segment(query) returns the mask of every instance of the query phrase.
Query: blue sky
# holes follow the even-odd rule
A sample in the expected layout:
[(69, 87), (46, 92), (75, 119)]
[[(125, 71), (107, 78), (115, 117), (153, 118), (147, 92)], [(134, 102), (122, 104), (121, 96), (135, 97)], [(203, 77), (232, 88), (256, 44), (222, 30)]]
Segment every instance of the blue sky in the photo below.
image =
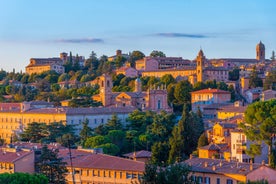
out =
[(31, 57), (58, 57), (60, 52), (70, 52), (88, 57), (92, 50), (96, 52), (97, 56), (106, 55), (114, 55), (116, 50), (121, 49), (124, 54), (137, 49), (148, 55), (153, 50), (161, 50), (168, 56), (175, 56), (193, 60), (201, 47), (207, 58), (220, 58), (224, 57), (241, 58), (255, 58), (255, 46), (261, 40), (265, 44), (267, 59), (271, 56), (272, 50), (276, 50), (276, 1), (272, 0), (178, 0), (52, 0), (1, 0), (0, 5), (0, 67), (10, 72), (14, 67), (17, 71), (24, 70)]

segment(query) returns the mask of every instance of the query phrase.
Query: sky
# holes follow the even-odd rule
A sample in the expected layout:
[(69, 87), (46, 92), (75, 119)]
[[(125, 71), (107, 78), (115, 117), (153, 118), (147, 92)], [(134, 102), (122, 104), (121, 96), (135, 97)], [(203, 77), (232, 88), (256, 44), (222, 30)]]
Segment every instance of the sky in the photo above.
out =
[(25, 67), (29, 64), (29, 58), (42, 58), (59, 57), (60, 52), (71, 52), (88, 58), (92, 50), (99, 56), (105, 55), (109, 56), (114, 55), (117, 49), (121, 49), (124, 54), (136, 50), (142, 51), (145, 55), (149, 55), (152, 50), (161, 50), (168, 56), (182, 57), (186, 59), (194, 59), (201, 48), (207, 58), (255, 58), (255, 52), (256, 44), (262, 41), (266, 48), (266, 58), (270, 58), (272, 51), (276, 49), (276, 0), (270, 0), (145, 0), (0, 0), (0, 68), (9, 71), (25, 71)]

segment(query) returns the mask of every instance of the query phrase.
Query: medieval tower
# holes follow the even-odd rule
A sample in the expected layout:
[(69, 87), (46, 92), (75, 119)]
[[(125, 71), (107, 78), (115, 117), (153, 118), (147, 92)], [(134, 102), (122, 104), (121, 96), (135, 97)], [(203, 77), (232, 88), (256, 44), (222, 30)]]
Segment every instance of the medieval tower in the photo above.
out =
[(204, 65), (206, 59), (202, 50), (201, 48), (196, 59), (196, 70), (197, 78), (197, 82), (204, 82), (204, 77), (203, 73)]
[(99, 79), (100, 91), (100, 95), (101, 101), (103, 105), (104, 106), (108, 106), (112, 104), (111, 100), (112, 98), (112, 89), (113, 85), (111, 76), (106, 74), (103, 74)]
[(265, 46), (261, 41), (257, 44), (256, 49), (256, 59), (259, 61), (265, 61)]

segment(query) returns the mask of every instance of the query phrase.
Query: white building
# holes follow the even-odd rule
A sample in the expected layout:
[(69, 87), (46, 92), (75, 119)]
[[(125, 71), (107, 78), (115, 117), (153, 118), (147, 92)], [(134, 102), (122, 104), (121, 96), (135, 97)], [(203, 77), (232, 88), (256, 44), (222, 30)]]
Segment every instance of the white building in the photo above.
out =
[[(249, 148), (252, 143), (253, 142), (249, 141), (243, 131), (239, 130), (236, 130), (231, 132), (231, 159), (240, 162), (250, 162), (251, 157), (245, 153), (245, 150)], [(261, 155), (257, 156), (254, 157), (254, 163), (262, 163), (262, 161), (268, 162), (268, 146), (264, 143), (262, 143), (261, 148), (262, 146)]]

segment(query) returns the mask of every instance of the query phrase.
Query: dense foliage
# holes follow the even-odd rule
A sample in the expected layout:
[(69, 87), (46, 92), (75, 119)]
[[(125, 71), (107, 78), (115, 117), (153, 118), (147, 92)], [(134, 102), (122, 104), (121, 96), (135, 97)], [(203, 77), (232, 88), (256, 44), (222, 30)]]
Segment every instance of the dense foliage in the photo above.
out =
[(253, 143), (247, 151), (248, 154), (252, 156), (259, 155), (261, 154), (261, 145), (263, 141), (269, 147), (268, 154), (269, 159), (269, 163), (271, 166), (275, 166), (275, 163), (273, 163), (272, 160), (275, 162), (275, 158), (272, 158), (275, 156), (273, 150), (273, 139), (275, 138), (276, 126), (276, 100), (272, 98), (272, 100), (261, 102), (256, 102), (248, 106), (245, 113), (245, 123), (241, 123), (241, 127), (249, 140), (253, 141)]
[(38, 169), (38, 173), (45, 175), (48, 179), (50, 184), (51, 183), (52, 183), (66, 184), (65, 175), (67, 171), (66, 164), (65, 162), (62, 162), (62, 158), (59, 158), (58, 155), (58, 149), (54, 150), (52, 150), (48, 149), (47, 145), (44, 145), (42, 148), (40, 157), (39, 158), (37, 164)]
[(42, 174), (38, 174), (20, 173), (12, 173), (14, 174), (2, 173), (4, 174), (0, 174), (0, 183), (13, 184), (44, 184), (48, 184), (48, 180), (47, 177)]

